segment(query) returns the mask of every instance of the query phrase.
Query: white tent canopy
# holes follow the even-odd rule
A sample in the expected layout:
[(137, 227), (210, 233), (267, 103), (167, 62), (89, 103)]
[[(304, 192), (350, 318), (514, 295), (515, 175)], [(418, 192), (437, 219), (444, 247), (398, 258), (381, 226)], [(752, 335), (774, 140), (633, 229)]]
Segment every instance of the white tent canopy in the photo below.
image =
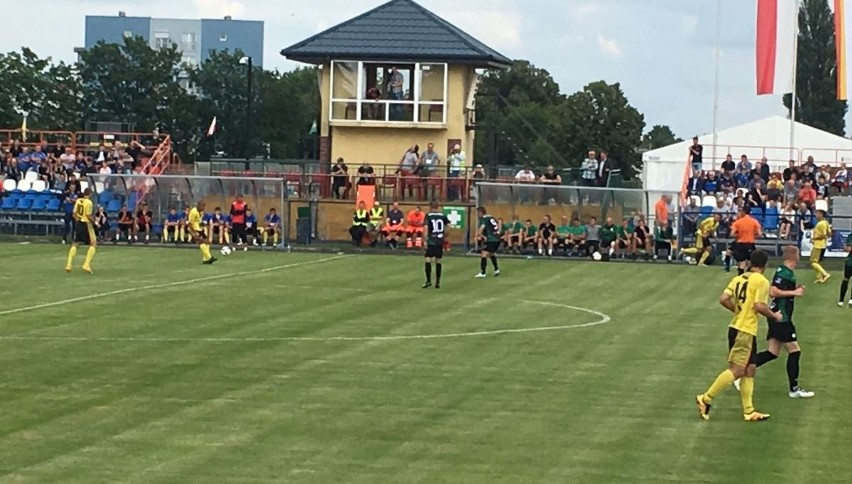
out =
[[(766, 156), (772, 171), (782, 171), (791, 158), (800, 161), (812, 156), (817, 164), (838, 165), (843, 162), (852, 160), (852, 141), (842, 137), (796, 122), (795, 127), (794, 149), (790, 150), (790, 139), (791, 121), (783, 117), (773, 116), (718, 132), (715, 159), (713, 159), (713, 134), (699, 136), (699, 143), (704, 146), (703, 165), (705, 169), (718, 169), (727, 154), (731, 154), (737, 163), (743, 153), (753, 162)], [(688, 150), (693, 141), (689, 140), (643, 153), (643, 187), (652, 193), (654, 199), (663, 193), (678, 193), (681, 189), (688, 158)]]

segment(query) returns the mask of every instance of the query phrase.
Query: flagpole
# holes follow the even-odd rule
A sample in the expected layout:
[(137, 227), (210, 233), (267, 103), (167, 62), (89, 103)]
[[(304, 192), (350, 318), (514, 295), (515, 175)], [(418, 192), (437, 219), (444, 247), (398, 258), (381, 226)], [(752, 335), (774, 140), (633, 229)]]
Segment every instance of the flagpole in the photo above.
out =
[(721, 26), (721, 0), (717, 0), (716, 17), (715, 61), (714, 99), (713, 112), (713, 141), (711, 158), (712, 169), (716, 169), (718, 132), (718, 116), (720, 88), (720, 59), (721, 55), (720, 48)]
[(796, 118), (797, 96), (797, 75), (798, 53), (798, 34), (799, 30), (800, 0), (796, 0), (796, 14), (793, 32), (793, 59), (792, 82), (791, 105), (790, 145), (790, 160), (800, 161), (795, 154), (795, 128)]

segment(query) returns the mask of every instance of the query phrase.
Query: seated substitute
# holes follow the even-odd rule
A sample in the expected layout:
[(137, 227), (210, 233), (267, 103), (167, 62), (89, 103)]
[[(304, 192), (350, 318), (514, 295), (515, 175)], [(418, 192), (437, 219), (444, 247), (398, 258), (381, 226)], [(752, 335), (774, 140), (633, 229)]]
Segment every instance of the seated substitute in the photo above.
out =
[(423, 244), (424, 227), (426, 215), (422, 210), (420, 206), (417, 206), (409, 212), (406, 218), (408, 239), (407, 237), (406, 247), (410, 248), (414, 247), (421, 248)]
[(134, 241), (139, 241), (139, 234), (144, 232), (144, 243), (148, 244), (152, 230), (153, 222), (153, 213), (148, 207), (147, 202), (143, 201), (136, 213), (136, 218), (134, 226), (135, 230), (134, 237)]
[(398, 202), (394, 202), (388, 212), (386, 223), (381, 229), (381, 233), (386, 240), (386, 245), (390, 248), (396, 250), (398, 247), (398, 239), (403, 236), (405, 231), (404, 222), (405, 217), (404, 214), (400, 208)]
[(538, 227), (537, 238), (538, 251), (539, 255), (543, 255), (545, 247), (547, 248), (547, 256), (553, 256), (553, 250), (556, 240), (556, 227), (552, 222), (551, 215), (545, 215), (543, 221)]
[(715, 237), (721, 220), (721, 214), (716, 213), (711, 216), (706, 218), (700, 222), (696, 234), (695, 244), (694, 247), (681, 249), (681, 253), (693, 257), (689, 262), (701, 266), (705, 266), (711, 264), (715, 259), (713, 245), (710, 237)]
[(634, 228), (631, 226), (628, 218), (624, 218), (619, 226), (616, 227), (616, 239), (614, 247), (617, 257), (623, 259), (627, 258), (628, 252), (634, 259), (636, 256), (636, 247), (634, 235)]
[(568, 244), (566, 250), (573, 256), (583, 256), (587, 255), (586, 227), (582, 225), (579, 218), (575, 218), (572, 222), (569, 231), (570, 238), (567, 240)]
[(117, 217), (117, 225), (118, 227), (115, 236), (114, 242), (120, 241), (122, 233), (124, 235), (129, 245), (132, 241), (132, 235), (134, 231), (134, 220), (132, 212), (129, 211), (127, 205), (123, 205)]
[(511, 250), (512, 253), (519, 254), (523, 240), (523, 235), (524, 225), (515, 214), (512, 220), (512, 222), (508, 224), (508, 230), (505, 236), (507, 250)]
[(213, 213), (208, 220), (208, 230), (209, 240), (211, 244), (218, 242), (218, 244), (223, 245), (225, 244), (226, 239), (225, 235), (227, 231), (227, 225), (225, 221), (225, 217), (220, 207), (215, 207)]
[(529, 218), (524, 222), (524, 226), (522, 230), (521, 245), (521, 249), (524, 250), (528, 248), (535, 250), (538, 241), (537, 228)]
[(167, 244), (171, 238), (172, 243), (177, 243), (179, 238), (179, 230), (181, 217), (175, 208), (170, 208), (165, 220), (162, 235), (162, 241)]
[(270, 234), (272, 237), (273, 247), (277, 246), (281, 232), (281, 218), (277, 213), (275, 208), (270, 208), (269, 212), (264, 218), (265, 224), (263, 228), (262, 241), (263, 246), (267, 246)]
[(105, 241), (109, 238), (108, 233), (110, 226), (109, 221), (109, 217), (105, 211), (104, 207), (99, 205), (97, 209), (97, 212), (94, 217), (95, 219), (95, 225), (97, 238), (99, 242)]
[(556, 247), (561, 250), (567, 255), (571, 234), (569, 216), (561, 216), (561, 224), (556, 229)]
[(178, 231), (179, 242), (185, 243), (192, 242), (192, 238), (188, 231), (188, 218), (190, 210), (188, 208), (184, 208), (181, 213), (178, 224)]
[(653, 253), (653, 243), (654, 235), (646, 223), (644, 216), (639, 216), (634, 228), (634, 235), (637, 257), (638, 255), (638, 249), (642, 248), (645, 252), (645, 260), (650, 259)]
[(614, 253), (615, 249), (615, 243), (617, 240), (617, 229), (611, 217), (607, 217), (604, 225), (600, 227), (599, 231), (600, 245), (600, 252), (608, 257)]
[(663, 251), (667, 252), (667, 260), (670, 262), (672, 258), (672, 248), (675, 241), (675, 238), (672, 227), (669, 225), (667, 220), (664, 219), (659, 221), (654, 233), (654, 261), (658, 258), (659, 253)]
[(370, 219), (370, 215), (363, 201), (359, 201), (356, 209), (353, 215), (353, 222), (349, 229), (349, 233), (352, 239), (353, 245), (360, 246), (364, 238), (369, 233)]
[(246, 243), (255, 246), (259, 245), (257, 241), (258, 235), (257, 218), (251, 209), (247, 209), (246, 212)]

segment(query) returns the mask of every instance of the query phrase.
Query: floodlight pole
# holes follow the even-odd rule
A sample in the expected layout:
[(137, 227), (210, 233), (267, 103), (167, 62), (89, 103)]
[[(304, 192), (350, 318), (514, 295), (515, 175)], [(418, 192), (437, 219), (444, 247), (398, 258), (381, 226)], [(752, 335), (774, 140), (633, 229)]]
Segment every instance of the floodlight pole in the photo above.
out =
[(721, 0), (717, 0), (716, 11), (716, 28), (715, 51), (715, 69), (714, 92), (713, 121), (713, 139), (711, 156), (712, 170), (716, 168), (715, 164), (717, 159), (718, 125), (719, 98), (720, 92), (720, 65), (721, 51), (720, 47), (721, 37)]

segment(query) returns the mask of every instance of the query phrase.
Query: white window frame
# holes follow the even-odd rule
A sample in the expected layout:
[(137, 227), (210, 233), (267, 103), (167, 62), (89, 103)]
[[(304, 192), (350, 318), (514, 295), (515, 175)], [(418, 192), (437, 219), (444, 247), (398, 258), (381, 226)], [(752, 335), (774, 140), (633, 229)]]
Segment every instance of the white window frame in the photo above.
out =
[[(450, 66), (446, 63), (434, 62), (425, 63), (401, 61), (397, 62), (389, 61), (380, 62), (343, 60), (336, 60), (331, 62), (330, 77), (329, 106), (328, 119), (330, 123), (361, 122), (369, 122), (373, 121), (400, 124), (413, 124), (427, 126), (444, 126), (447, 122), (448, 75)], [(364, 65), (387, 65), (395, 64), (415, 65), (411, 73), (414, 77), (414, 95), (412, 100), (386, 100), (374, 101), (365, 99), (365, 86)], [(353, 63), (357, 65), (356, 74), (356, 97), (352, 99), (334, 98), (335, 78), (335, 66), (337, 62), (349, 64)], [(424, 65), (439, 66), (443, 67), (443, 100), (439, 102), (420, 99), (422, 87), (421, 80)], [(384, 105), (384, 120), (366, 120), (362, 118), (363, 112), (362, 106), (368, 102), (373, 103), (378, 102)], [(334, 119), (334, 106), (341, 103), (356, 103), (356, 120)], [(420, 121), (420, 105), (442, 105), (442, 116), (440, 121)], [(390, 119), (391, 105), (412, 105), (412, 121), (399, 121)]]

